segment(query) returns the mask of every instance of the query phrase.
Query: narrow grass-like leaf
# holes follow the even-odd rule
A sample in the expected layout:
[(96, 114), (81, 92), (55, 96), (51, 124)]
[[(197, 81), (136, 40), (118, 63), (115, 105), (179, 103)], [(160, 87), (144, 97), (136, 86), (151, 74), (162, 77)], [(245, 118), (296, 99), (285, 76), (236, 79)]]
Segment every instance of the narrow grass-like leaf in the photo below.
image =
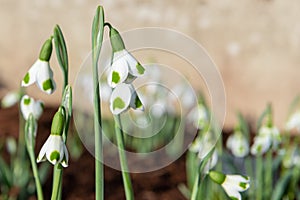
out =
[(274, 190), (273, 191), (272, 198), (270, 199), (275, 200), (280, 200), (282, 199), (284, 194), (287, 189), (289, 183), (292, 177), (293, 172), (294, 171), (290, 170), (286, 172), (278, 181), (276, 185)]

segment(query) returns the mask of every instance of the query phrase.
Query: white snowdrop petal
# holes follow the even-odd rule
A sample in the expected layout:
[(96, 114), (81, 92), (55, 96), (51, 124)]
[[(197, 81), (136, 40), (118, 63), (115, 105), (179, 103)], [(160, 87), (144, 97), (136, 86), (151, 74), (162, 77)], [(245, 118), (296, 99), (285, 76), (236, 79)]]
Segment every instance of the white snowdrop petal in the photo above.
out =
[(37, 162), (40, 162), (45, 160), (46, 158), (46, 153), (49, 147), (49, 142), (50, 138), (48, 136), (48, 138), (42, 147), (39, 153), (37, 158)]
[(111, 95), (110, 102), (110, 108), (111, 112), (115, 115), (117, 115), (128, 109), (129, 106), (131, 101), (132, 91), (130, 87), (130, 85), (123, 83), (118, 85), (117, 86), (113, 91)]
[(63, 148), (64, 154), (63, 161), (62, 159), (61, 163), (63, 167), (68, 167), (68, 162), (69, 158), (68, 151), (64, 143), (63, 142)]
[(39, 69), (41, 60), (37, 60), (28, 71), (24, 77), (21, 84), (22, 87), (26, 87), (34, 83), (35, 82), (36, 82), (37, 77), (37, 73)]
[(49, 141), (48, 148), (46, 154), (47, 160), (53, 164), (54, 166), (57, 163), (61, 162), (61, 161), (63, 157), (63, 147), (61, 146), (62, 140), (61, 136), (57, 135), (50, 135), (49, 137)]
[(48, 62), (44, 61), (40, 61), (38, 73), (37, 71), (37, 84), (40, 89), (48, 94), (52, 94), (55, 90), (56, 89), (56, 85), (53, 79), (53, 73), (50, 67)]
[(108, 85), (113, 88), (115, 88), (117, 85), (122, 83), (127, 79), (128, 75), (128, 67), (126, 61), (122, 59), (118, 59), (114, 61), (110, 69), (110, 71), (107, 78)]
[(33, 113), (33, 107), (34, 103), (35, 103), (33, 98), (29, 97), (28, 95), (24, 95), (21, 100), (21, 101), (20, 105), (22, 114), (24, 119), (27, 120), (28, 120), (29, 115), (32, 113)]
[(128, 64), (129, 68), (129, 72), (134, 76), (142, 76), (144, 74), (145, 70), (143, 66), (142, 66), (128, 51), (126, 56), (125, 54), (125, 58)]

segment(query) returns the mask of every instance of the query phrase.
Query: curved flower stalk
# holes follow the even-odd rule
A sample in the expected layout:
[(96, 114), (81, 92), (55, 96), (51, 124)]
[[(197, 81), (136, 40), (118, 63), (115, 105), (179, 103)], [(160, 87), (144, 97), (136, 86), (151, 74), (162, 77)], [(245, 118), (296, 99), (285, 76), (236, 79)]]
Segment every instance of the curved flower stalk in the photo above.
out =
[(210, 179), (217, 183), (217, 184), (221, 185), (224, 190), (227, 194), (232, 200), (242, 200), (240, 192), (243, 192), (247, 190), (250, 186), (250, 178), (248, 177), (243, 176), (239, 175), (228, 175), (215, 171), (210, 171), (209, 174)]
[(279, 129), (273, 126), (272, 127), (266, 126), (264, 126), (259, 129), (258, 134), (254, 139), (254, 143), (251, 148), (251, 153), (254, 155), (260, 154), (264, 154), (266, 152), (272, 147), (275, 149), (277, 149), (279, 144), (281, 140), (280, 138), (280, 134)]
[(55, 91), (56, 85), (53, 79), (53, 73), (51, 68), (50, 67), (49, 62), (52, 52), (52, 37), (45, 41), (45, 42), (41, 49), (40, 54), (38, 59), (32, 66), (26, 74), (23, 79), (21, 85), (22, 87), (26, 87), (34, 83), (36, 83), (40, 90), (48, 94), (52, 94)]
[(240, 130), (236, 131), (231, 135), (228, 138), (226, 143), (226, 147), (231, 150), (232, 153), (235, 157), (242, 158), (248, 155), (249, 153), (249, 143), (247, 139), (243, 134)]
[(110, 98), (110, 108), (111, 112), (115, 115), (118, 115), (127, 110), (131, 107), (131, 108), (136, 109), (143, 110), (144, 108), (142, 103), (133, 86), (134, 85), (129, 84), (121, 83), (123, 84), (119, 84), (113, 91)]
[(21, 111), (23, 116), (25, 120), (28, 120), (30, 114), (32, 114), (36, 121), (37, 120), (38, 120), (42, 114), (44, 106), (41, 100), (36, 101), (31, 97), (27, 96), (29, 95), (24, 95), (21, 100), (20, 105)]
[(125, 49), (125, 46), (123, 41), (118, 31), (112, 27), (110, 25), (110, 38), (111, 44), (113, 51), (113, 60), (112, 65), (109, 72), (107, 80), (110, 87), (115, 88), (118, 84), (125, 83), (131, 83), (135, 78), (143, 75), (145, 71), (144, 67)]
[(64, 167), (68, 167), (68, 158), (69, 158), (67, 149), (64, 142), (62, 137), (63, 131), (65, 124), (65, 115), (63, 107), (60, 107), (54, 116), (51, 128), (51, 133), (50, 135), (42, 147), (39, 154), (37, 158), (37, 162), (45, 161), (47, 159), (51, 164), (55, 165), (59, 163)]

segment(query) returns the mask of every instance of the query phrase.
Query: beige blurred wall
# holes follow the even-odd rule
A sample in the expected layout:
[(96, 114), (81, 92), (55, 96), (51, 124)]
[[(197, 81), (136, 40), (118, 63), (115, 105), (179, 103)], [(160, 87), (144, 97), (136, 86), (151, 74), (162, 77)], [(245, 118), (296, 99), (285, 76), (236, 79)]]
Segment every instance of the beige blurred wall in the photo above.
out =
[[(121, 31), (148, 26), (171, 28), (184, 33), (193, 38), (204, 46), (219, 68), (224, 81), (227, 97), (227, 108), (226, 125), (230, 127), (235, 121), (234, 113), (239, 110), (252, 119), (256, 118), (264, 108), (267, 102), (272, 102), (274, 106), (275, 118), (276, 122), (281, 128), (286, 117), (288, 107), (293, 98), (299, 93), (300, 76), (300, 25), (299, 21), (300, 15), (300, 1), (296, 0), (285, 1), (281, 0), (247, 0), (243, 1), (225, 0), (213, 0), (209, 1), (201, 0), (167, 0), (163, 1), (133, 0), (129, 1), (121, 0), (90, 1), (80, 0), (0, 0), (0, 82), (6, 87), (1, 89), (0, 96), (9, 90), (17, 89), (23, 76), (37, 57), (41, 44), (50, 35), (55, 24), (60, 24), (66, 38), (69, 51), (71, 71), (71, 80), (75, 79), (80, 65), (90, 50), (90, 31), (92, 19), (97, 6), (100, 2), (105, 8), (106, 18)], [(29, 91), (50, 103), (58, 102), (60, 91), (49, 98), (39, 92), (34, 88)], [(60, 74), (57, 64), (53, 61), (54, 73)], [(56, 81), (61, 81), (61, 77), (56, 75)]]

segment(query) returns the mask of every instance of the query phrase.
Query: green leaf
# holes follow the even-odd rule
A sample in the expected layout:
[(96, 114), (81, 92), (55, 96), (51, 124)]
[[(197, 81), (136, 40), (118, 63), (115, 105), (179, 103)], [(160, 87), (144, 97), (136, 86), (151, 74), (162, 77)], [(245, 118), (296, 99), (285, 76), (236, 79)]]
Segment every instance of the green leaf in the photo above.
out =
[(99, 58), (100, 52), (102, 45), (103, 38), (104, 24), (104, 11), (102, 6), (98, 6), (93, 20), (92, 29), (92, 48), (93, 54), (92, 54), (94, 58), (92, 59), (95, 60), (97, 64), (97, 62)]
[(271, 199), (274, 200), (280, 200), (282, 199), (284, 195), (286, 190), (287, 190), (288, 185), (292, 176), (293, 171), (291, 170), (288, 171), (278, 180), (274, 190), (273, 189), (273, 194)]
[(9, 167), (6, 163), (2, 157), (0, 155), (0, 172), (1, 176), (3, 179), (4, 184), (9, 187), (13, 186), (12, 185), (12, 178), (13, 172), (9, 170), (11, 169)]
[[(60, 66), (63, 71), (65, 79), (67, 79), (68, 75), (68, 56), (67, 49), (64, 37), (62, 32), (59, 26), (60, 25), (56, 25), (54, 29), (54, 44), (56, 51), (57, 58)], [(69, 81), (65, 80), (66, 83)]]

